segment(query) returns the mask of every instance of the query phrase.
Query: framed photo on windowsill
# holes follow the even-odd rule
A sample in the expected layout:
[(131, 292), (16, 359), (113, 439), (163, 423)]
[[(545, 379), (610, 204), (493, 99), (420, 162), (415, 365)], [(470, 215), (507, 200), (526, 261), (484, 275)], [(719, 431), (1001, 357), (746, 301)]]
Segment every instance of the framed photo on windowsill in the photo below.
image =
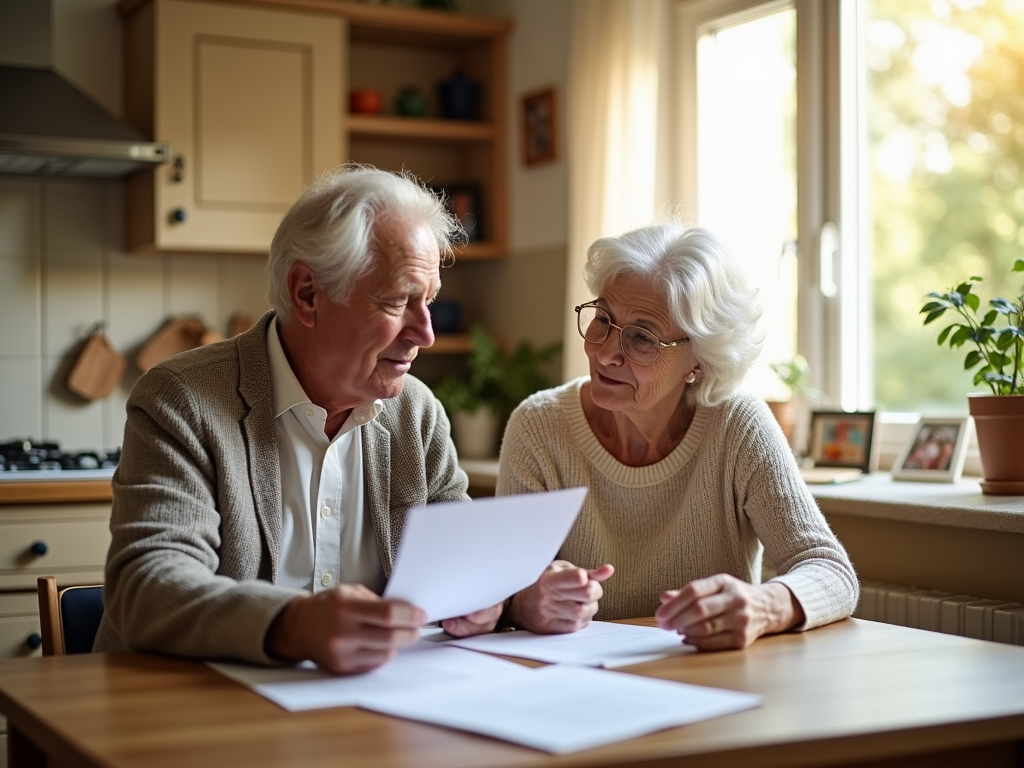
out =
[(971, 417), (958, 417), (950, 418), (922, 416), (911, 432), (907, 442), (892, 468), (893, 479), (938, 482), (956, 482), (962, 474), (968, 445), (973, 427)]
[(855, 468), (867, 473), (876, 468), (876, 452), (873, 447), (876, 412), (813, 411), (811, 416), (810, 439), (810, 455), (815, 467), (842, 467)]

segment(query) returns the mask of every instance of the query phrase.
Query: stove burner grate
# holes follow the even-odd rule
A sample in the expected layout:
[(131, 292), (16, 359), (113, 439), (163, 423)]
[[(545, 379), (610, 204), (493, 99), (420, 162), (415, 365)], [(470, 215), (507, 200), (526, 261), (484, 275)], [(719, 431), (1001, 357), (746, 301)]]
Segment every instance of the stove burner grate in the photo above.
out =
[(94, 451), (66, 452), (62, 450), (56, 441), (37, 441), (30, 439), (17, 439), (0, 445), (0, 472), (10, 471), (59, 470), (75, 471), (117, 467), (120, 456), (120, 447), (110, 452)]

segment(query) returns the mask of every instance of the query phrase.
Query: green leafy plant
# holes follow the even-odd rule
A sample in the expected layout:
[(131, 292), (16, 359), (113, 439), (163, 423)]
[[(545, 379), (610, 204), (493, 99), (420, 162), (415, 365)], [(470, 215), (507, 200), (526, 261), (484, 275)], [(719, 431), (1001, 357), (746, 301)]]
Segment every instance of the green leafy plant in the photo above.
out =
[(559, 341), (537, 350), (530, 342), (523, 341), (509, 353), (502, 351), (493, 336), (481, 326), (471, 328), (471, 352), (468, 359), (469, 377), (447, 376), (432, 388), (434, 393), (450, 414), (456, 411), (474, 412), (485, 406), (503, 422), (517, 405), (533, 393), (554, 385), (544, 370), (562, 348)]
[(811, 385), (811, 372), (807, 360), (801, 355), (797, 354), (787, 361), (772, 363), (771, 367), (773, 371), (794, 396), (800, 397), (812, 403), (822, 403), (827, 402), (828, 398), (823, 392)]
[[(1024, 291), (1012, 301), (1004, 298), (994, 298), (988, 302), (990, 309), (979, 319), (981, 300), (973, 288), (983, 279), (975, 276), (946, 293), (931, 292), (920, 312), (927, 315), (923, 321), (926, 326), (951, 310), (963, 319), (942, 329), (938, 337), (938, 343), (957, 350), (969, 341), (974, 345), (965, 356), (964, 369), (969, 370), (981, 365), (974, 377), (974, 385), (987, 384), (994, 395), (1024, 394), (1024, 376), (1022, 372), (1024, 361)], [(1016, 259), (1011, 272), (1024, 272), (1024, 259)], [(996, 325), (1001, 319), (1004, 324)]]

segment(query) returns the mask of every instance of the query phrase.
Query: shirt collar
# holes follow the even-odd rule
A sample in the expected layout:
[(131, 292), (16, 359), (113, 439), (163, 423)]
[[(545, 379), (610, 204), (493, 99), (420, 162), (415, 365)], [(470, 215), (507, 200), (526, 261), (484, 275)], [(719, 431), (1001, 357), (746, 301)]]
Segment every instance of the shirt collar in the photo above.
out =
[(296, 405), (313, 402), (306, 396), (288, 361), (281, 344), (277, 328), (277, 322), (275, 318), (268, 324), (267, 335), (267, 344), (275, 418)]
[[(295, 406), (312, 402), (305, 393), (286, 357), (279, 337), (276, 318), (268, 324), (266, 337), (272, 389), (275, 419)], [(354, 423), (357, 427), (373, 421), (384, 409), (382, 400), (378, 399), (355, 407), (345, 424)]]

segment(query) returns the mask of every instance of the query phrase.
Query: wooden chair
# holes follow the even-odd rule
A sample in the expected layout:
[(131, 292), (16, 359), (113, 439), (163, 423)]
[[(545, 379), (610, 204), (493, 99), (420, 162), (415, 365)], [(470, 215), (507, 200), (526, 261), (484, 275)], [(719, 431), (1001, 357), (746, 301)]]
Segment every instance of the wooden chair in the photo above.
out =
[(37, 587), (43, 651), (44, 656), (84, 653), (91, 653), (93, 644), (103, 612), (102, 586), (74, 586), (58, 590), (55, 576), (46, 576), (37, 578)]

